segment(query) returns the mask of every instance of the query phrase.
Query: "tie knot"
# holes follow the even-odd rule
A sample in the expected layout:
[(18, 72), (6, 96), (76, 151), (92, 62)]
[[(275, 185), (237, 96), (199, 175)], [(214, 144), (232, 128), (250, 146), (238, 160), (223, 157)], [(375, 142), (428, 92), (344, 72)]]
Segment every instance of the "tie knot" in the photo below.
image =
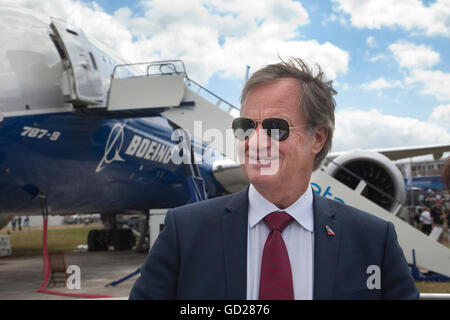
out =
[(264, 217), (264, 221), (271, 231), (275, 229), (280, 231), (281, 232), (294, 220), (289, 214), (283, 211), (277, 211), (271, 213)]

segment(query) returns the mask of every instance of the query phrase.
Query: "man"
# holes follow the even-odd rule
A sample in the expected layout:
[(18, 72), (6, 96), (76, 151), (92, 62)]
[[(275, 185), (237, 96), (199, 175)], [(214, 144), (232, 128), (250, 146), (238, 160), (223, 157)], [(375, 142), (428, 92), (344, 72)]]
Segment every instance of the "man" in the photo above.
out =
[(130, 294), (131, 299), (378, 299), (416, 299), (418, 294), (402, 251), (397, 242), (393, 225), (372, 215), (314, 194), (309, 184), (312, 171), (317, 169), (331, 148), (331, 142), (334, 125), (334, 91), (329, 83), (323, 82), (321, 71), (316, 75), (298, 58), (268, 66), (254, 73), (243, 89), (241, 115), (233, 123), (243, 170), (250, 183), (248, 187), (237, 193), (188, 205), (168, 211), (163, 229), (153, 247)]
[(420, 220), (422, 224), (421, 231), (427, 235), (428, 235), (431, 233), (432, 227), (432, 218), (430, 214), (429, 209), (428, 207), (425, 207), (423, 212), (421, 213)]
[(441, 204), (441, 200), (436, 200), (435, 204), (431, 209), (430, 214), (435, 226), (443, 228), (442, 227), (444, 217), (442, 208)]
[[(440, 228), (440, 230), (443, 230), (443, 222), (444, 224), (445, 215), (443, 212), (442, 205), (442, 201), (439, 199), (437, 199), (433, 207), (431, 208), (430, 213), (434, 226), (435, 227)], [(437, 241), (441, 241), (443, 233), (442, 231), (437, 240)]]
[(418, 199), (419, 205), (423, 205), (424, 201), (424, 197), (425, 198), (423, 194), (424, 193), (420, 193), (418, 197)]
[[(446, 188), (448, 193), (450, 193), (450, 157), (447, 157), (445, 160), (442, 175), (442, 180)], [(446, 214), (447, 224), (447, 241), (450, 242), (450, 211), (447, 203), (446, 209), (447, 215)]]

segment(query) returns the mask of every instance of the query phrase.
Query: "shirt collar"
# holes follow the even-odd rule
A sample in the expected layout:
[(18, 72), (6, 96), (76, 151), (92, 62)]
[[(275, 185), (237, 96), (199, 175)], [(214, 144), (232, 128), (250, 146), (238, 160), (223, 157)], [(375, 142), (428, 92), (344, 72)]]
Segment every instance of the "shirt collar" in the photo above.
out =
[(306, 191), (299, 199), (286, 209), (280, 209), (261, 195), (251, 183), (250, 185), (248, 194), (249, 200), (249, 215), (248, 219), (250, 227), (254, 227), (258, 223), (268, 214), (275, 211), (285, 211), (295, 219), (302, 227), (311, 232), (313, 232), (313, 199), (312, 188), (308, 187)]

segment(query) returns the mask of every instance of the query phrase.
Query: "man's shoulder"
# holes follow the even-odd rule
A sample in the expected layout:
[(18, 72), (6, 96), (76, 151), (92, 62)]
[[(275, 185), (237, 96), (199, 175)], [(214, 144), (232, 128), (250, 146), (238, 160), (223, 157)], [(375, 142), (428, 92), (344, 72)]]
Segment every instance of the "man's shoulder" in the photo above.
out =
[(325, 199), (329, 206), (329, 209), (334, 212), (333, 220), (338, 224), (340, 228), (339, 232), (342, 240), (348, 250), (352, 251), (359, 252), (363, 255), (374, 256), (377, 252), (382, 255), (381, 250), (386, 246), (386, 241), (390, 235), (396, 237), (395, 226), (390, 222), (370, 213), (332, 199)]
[(334, 212), (336, 221), (348, 225), (355, 225), (359, 226), (364, 225), (365, 227), (380, 228), (386, 228), (388, 222), (385, 220), (372, 214), (362, 210), (341, 202), (333, 199), (326, 198), (319, 196), (321, 201), (326, 202), (329, 207)]
[(210, 215), (222, 215), (223, 211), (226, 207), (233, 199), (237, 197), (237, 193), (235, 193), (204, 200), (197, 202), (187, 204), (171, 209), (173, 215), (177, 216), (182, 216), (188, 218), (193, 218), (206, 215), (204, 214)]

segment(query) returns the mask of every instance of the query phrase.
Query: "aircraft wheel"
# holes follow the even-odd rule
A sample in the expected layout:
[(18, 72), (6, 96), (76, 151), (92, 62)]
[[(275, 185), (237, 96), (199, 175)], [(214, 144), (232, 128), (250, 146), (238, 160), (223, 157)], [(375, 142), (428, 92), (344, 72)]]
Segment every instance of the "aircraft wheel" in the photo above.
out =
[(102, 230), (90, 230), (88, 236), (88, 250), (89, 252), (102, 251), (106, 251), (108, 248), (105, 236), (105, 232)]
[(113, 239), (113, 245), (115, 250), (131, 250), (134, 245), (135, 245), (136, 241), (136, 239), (131, 229), (115, 229), (117, 230), (113, 230), (112, 241)]

